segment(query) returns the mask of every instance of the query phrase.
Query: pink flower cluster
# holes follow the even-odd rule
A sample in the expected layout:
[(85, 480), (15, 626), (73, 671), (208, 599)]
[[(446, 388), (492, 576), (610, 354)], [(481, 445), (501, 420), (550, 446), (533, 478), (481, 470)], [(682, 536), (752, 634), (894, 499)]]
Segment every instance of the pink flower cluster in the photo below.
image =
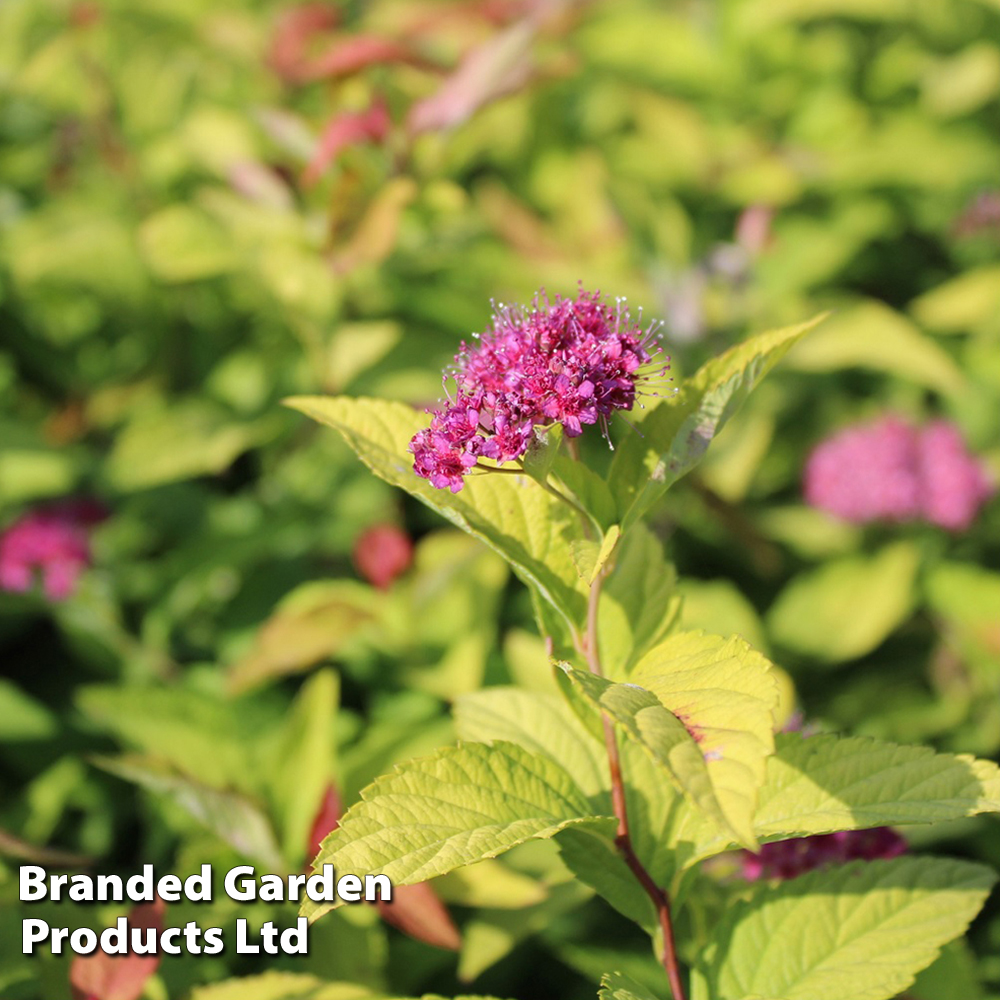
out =
[(743, 852), (742, 876), (749, 881), (763, 879), (791, 879), (817, 868), (843, 864), (855, 860), (891, 859), (905, 852), (908, 843), (897, 833), (887, 826), (865, 830), (845, 831), (778, 841), (762, 845), (759, 853)]
[(503, 463), (525, 455), (537, 427), (560, 423), (568, 437), (579, 436), (584, 425), (601, 422), (604, 427), (613, 411), (631, 409), (646, 367), (658, 349), (654, 326), (641, 332), (621, 299), (613, 306), (603, 301), (599, 293), (580, 291), (575, 299), (556, 298), (553, 304), (536, 299), (530, 311), (502, 306), (494, 315), (492, 327), (472, 347), (463, 344), (452, 373), (456, 386), (455, 397), (434, 413), (430, 427), (416, 434), (410, 444), (415, 471), (438, 488), (461, 491), (464, 475), (483, 457)]
[(967, 530), (980, 508), (995, 490), (979, 460), (969, 452), (956, 426), (940, 419), (919, 428), (892, 414), (869, 424), (849, 427), (821, 443), (810, 456), (805, 467), (804, 490), (806, 502), (848, 521), (862, 523), (880, 520), (899, 522), (922, 520), (953, 531)]
[(15, 522), (0, 535), (0, 589), (16, 592), (27, 592), (34, 585), (36, 573), (40, 574), (44, 593), (52, 600), (63, 600), (71, 594), (81, 573), (90, 563), (89, 529), (107, 514), (100, 505), (85, 501), (70, 501), (30, 512)]

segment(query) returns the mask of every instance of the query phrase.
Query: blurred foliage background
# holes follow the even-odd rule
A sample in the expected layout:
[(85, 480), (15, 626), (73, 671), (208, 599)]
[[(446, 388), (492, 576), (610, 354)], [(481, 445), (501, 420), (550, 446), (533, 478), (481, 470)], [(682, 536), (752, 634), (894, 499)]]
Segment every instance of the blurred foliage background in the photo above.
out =
[[(374, 479), (335, 437), (279, 405), (289, 393), (344, 392), (433, 404), (458, 343), (489, 323), (489, 303), (597, 287), (662, 320), (675, 372), (684, 372), (749, 332), (834, 310), (724, 433), (700, 472), (670, 493), (655, 521), (678, 567), (685, 625), (743, 634), (788, 669), (802, 714), (815, 725), (996, 757), (1000, 742), (1000, 513), (992, 503), (968, 531), (843, 523), (803, 503), (800, 478), (810, 448), (840, 427), (890, 411), (918, 422), (943, 415), (997, 474), (1000, 462), (1000, 5), (994, 0), (592, 0), (361, 0), (297, 5), (271, 0), (0, 0), (0, 530), (65, 497), (96, 499), (107, 516), (88, 533), (92, 564), (66, 599), (0, 589), (0, 994), (14, 998), (69, 997), (69, 958), (22, 959), (15, 865), (25, 860), (128, 873), (147, 861), (181, 873), (247, 859), (269, 872), (300, 868), (324, 802), (330, 817), (392, 763), (450, 741), (449, 699), (487, 683), (551, 684), (526, 595), (498, 559)], [(455, 922), (416, 906), (425, 944), (388, 925), (370, 908), (339, 910), (314, 927), (310, 959), (170, 958), (144, 987), (150, 999), (185, 996), (205, 982), (273, 967), (404, 993), (468, 989), (512, 996), (594, 996), (594, 976), (613, 964), (649, 975), (648, 958), (620, 918), (569, 878), (545, 844), (436, 885)], [(972, 1000), (1000, 991), (1000, 914), (995, 903), (912, 996)], [(984, 818), (913, 841), (1000, 864), (1000, 837)], [(248, 910), (223, 899), (210, 907), (172, 907), (169, 922), (227, 923)], [(48, 918), (106, 924), (121, 908), (60, 907)], [(608, 449), (599, 438), (586, 444), (597, 467)], [(259, 923), (281, 908), (261, 905), (248, 914)]]

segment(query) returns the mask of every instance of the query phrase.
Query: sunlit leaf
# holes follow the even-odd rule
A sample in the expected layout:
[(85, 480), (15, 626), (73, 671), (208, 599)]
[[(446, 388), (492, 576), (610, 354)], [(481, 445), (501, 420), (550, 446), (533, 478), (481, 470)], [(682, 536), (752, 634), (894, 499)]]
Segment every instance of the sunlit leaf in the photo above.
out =
[[(927, 747), (894, 745), (864, 737), (811, 736), (805, 739), (796, 733), (778, 736), (776, 752), (768, 761), (766, 780), (761, 788), (754, 823), (755, 835), (762, 841), (881, 826), (944, 822), (983, 813), (1000, 812), (1000, 770), (994, 763), (962, 755), (939, 754)], [(685, 864), (731, 847), (705, 819), (689, 810), (677, 817), (669, 838), (679, 845)]]
[(744, 846), (756, 847), (753, 820), (759, 786), (764, 782), (766, 757), (773, 751), (773, 714), (777, 704), (777, 689), (766, 660), (737, 637), (728, 640), (699, 633), (682, 633), (661, 644), (640, 660), (629, 683), (616, 684), (570, 667), (564, 667), (581, 690), (651, 754), (695, 805)]
[(703, 969), (718, 1000), (738, 1000), (749, 995), (779, 996), (788, 1000), (888, 1000), (904, 991), (917, 973), (932, 962), (942, 945), (963, 933), (997, 879), (988, 867), (955, 860), (908, 856), (888, 861), (858, 862), (830, 871), (815, 872), (774, 886), (761, 886), (746, 902), (735, 903), (714, 935), (714, 945)]
[(305, 583), (284, 598), (272, 616), (266, 620), (258, 631), (248, 652), (229, 667), (228, 682), (232, 692), (241, 692), (292, 673), (300, 672), (336, 654), (349, 641), (377, 619), (379, 600), (376, 591), (351, 581), (338, 580)]
[(787, 361), (789, 367), (804, 371), (826, 372), (855, 367), (883, 372), (898, 378), (906, 378), (943, 393), (953, 395), (960, 393), (967, 387), (965, 377), (952, 358), (932, 339), (923, 334), (909, 319), (877, 301), (866, 301), (834, 314), (812, 335), (790, 352)]
[[(394, 885), (420, 882), (462, 866), (493, 857), (532, 838), (549, 838), (568, 826), (598, 819), (578, 785), (551, 759), (529, 753), (517, 745), (498, 741), (491, 745), (469, 743), (444, 749), (431, 756), (406, 763), (365, 789), (361, 800), (345, 814), (337, 830), (326, 839), (313, 867), (332, 863), (339, 876), (385, 873)], [(312, 921), (336, 905), (306, 901), (300, 911)]]
[(406, 490), (453, 523), (486, 542), (508, 560), (519, 575), (535, 584), (548, 601), (572, 624), (582, 621), (585, 605), (584, 586), (573, 564), (571, 541), (583, 535), (578, 515), (527, 477), (485, 474), (467, 476), (462, 492), (455, 494), (435, 488), (414, 474), (408, 444), (412, 436), (427, 423), (427, 417), (402, 404), (368, 399), (301, 397), (287, 401), (290, 406), (339, 431), (367, 465), (383, 479)]
[(641, 434), (630, 434), (619, 448), (613, 461), (610, 479), (622, 519), (622, 530), (629, 529), (672, 484), (692, 469), (702, 458), (712, 440), (762, 378), (778, 363), (788, 350), (822, 320), (822, 316), (802, 324), (755, 336), (706, 363), (697, 373), (683, 382), (676, 394), (668, 396), (652, 409), (641, 423)]

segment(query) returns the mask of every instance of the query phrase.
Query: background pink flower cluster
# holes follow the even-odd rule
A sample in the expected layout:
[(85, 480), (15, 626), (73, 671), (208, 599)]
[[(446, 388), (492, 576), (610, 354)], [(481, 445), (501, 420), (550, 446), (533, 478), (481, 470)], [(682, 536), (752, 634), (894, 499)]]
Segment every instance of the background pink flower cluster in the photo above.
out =
[(92, 527), (106, 516), (104, 508), (95, 502), (77, 500), (64, 502), (29, 512), (11, 525), (0, 537), (0, 589), (16, 592), (27, 592), (35, 585), (36, 575), (40, 577), (43, 591), (51, 600), (60, 600), (69, 596), (75, 588), (78, 577), (91, 562), (89, 534)]
[(943, 419), (933, 421), (921, 428), (891, 414), (874, 422), (846, 428), (819, 445), (810, 456), (805, 467), (804, 492), (808, 503), (854, 523), (877, 521), (904, 522), (922, 520), (953, 531), (966, 530), (995, 488), (980, 461), (969, 452), (957, 427)]
[(530, 445), (535, 427), (561, 424), (569, 438), (580, 434), (584, 425), (606, 421), (611, 412), (632, 409), (644, 367), (659, 347), (652, 327), (644, 333), (632, 322), (628, 309), (620, 299), (613, 305), (603, 301), (598, 293), (581, 291), (575, 299), (556, 298), (554, 304), (535, 302), (530, 311), (502, 307), (495, 313), (492, 327), (473, 347), (464, 344), (455, 361), (456, 397), (433, 414), (430, 427), (416, 434), (410, 444), (416, 472), (437, 487), (460, 491), (464, 476), (483, 456), (501, 463), (522, 457)]
[(907, 842), (891, 828), (881, 827), (864, 830), (845, 831), (784, 840), (762, 845), (759, 853), (744, 852), (742, 859), (742, 876), (748, 880), (794, 878), (814, 869), (847, 863), (854, 860), (892, 859), (907, 851)]

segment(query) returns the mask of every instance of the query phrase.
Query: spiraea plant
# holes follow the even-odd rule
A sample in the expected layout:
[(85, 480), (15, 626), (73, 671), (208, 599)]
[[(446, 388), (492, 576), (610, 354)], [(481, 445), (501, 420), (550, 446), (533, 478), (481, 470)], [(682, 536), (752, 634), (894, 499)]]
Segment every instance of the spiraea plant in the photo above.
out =
[[(460, 351), (446, 382), (449, 397), (431, 417), (399, 403), (357, 398), (295, 398), (289, 404), (337, 430), (375, 474), (400, 487), (503, 556), (530, 592), (561, 695), (515, 687), (490, 687), (456, 699), (458, 744), (401, 765), (371, 784), (322, 844), (313, 864), (332, 863), (340, 874), (386, 873), (397, 886), (418, 883), (496, 856), (531, 839), (554, 839), (569, 871), (648, 933), (664, 974), (658, 992), (609, 967), (599, 992), (607, 1000), (878, 1000), (899, 996), (949, 941), (963, 934), (995, 882), (994, 871), (976, 863), (907, 853), (904, 838), (886, 828), (947, 821), (1000, 810), (1000, 770), (991, 762), (868, 738), (776, 731), (779, 696), (776, 667), (742, 638), (679, 630), (677, 583), (659, 537), (643, 522), (667, 490), (693, 467), (744, 399), (816, 321), (751, 337), (672, 386), (654, 331), (634, 320), (625, 304), (581, 291), (574, 299), (537, 300), (530, 308), (498, 307), (492, 328)], [(581, 458), (579, 438), (593, 424), (618, 441), (601, 468)], [(720, 877), (719, 856), (742, 848), (742, 876)], [(330, 907), (308, 902), (302, 911), (315, 921)], [(630, 411), (620, 427), (608, 427), (618, 411)]]

